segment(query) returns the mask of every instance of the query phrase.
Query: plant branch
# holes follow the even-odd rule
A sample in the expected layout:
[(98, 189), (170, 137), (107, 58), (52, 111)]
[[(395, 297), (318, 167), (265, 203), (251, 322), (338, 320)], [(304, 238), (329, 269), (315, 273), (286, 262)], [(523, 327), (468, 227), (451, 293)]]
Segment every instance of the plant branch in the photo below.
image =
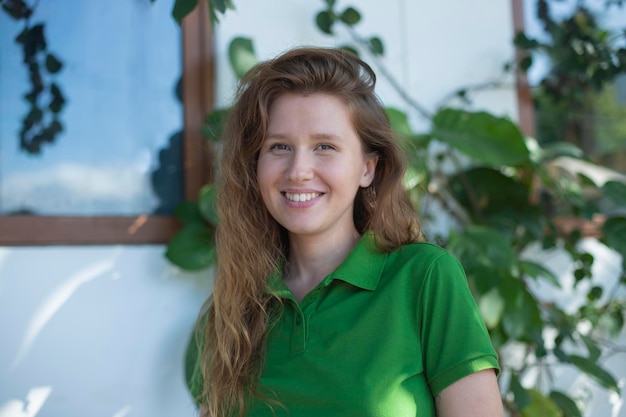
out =
[(429, 120), (433, 117), (432, 113), (426, 109), (426, 107), (421, 104), (408, 94), (403, 87), (383, 64), (379, 57), (371, 52), (368, 41), (359, 36), (351, 27), (346, 25), (349, 33), (354, 41), (368, 52), (373, 59), (381, 75), (390, 83), (392, 87), (408, 105), (416, 111), (422, 117)]
[(34, 4), (31, 6), (30, 7), (30, 12), (28, 16), (25, 20), (25, 26), (26, 28), (30, 27), (30, 22), (31, 18), (34, 14), (39, 5), (40, 1), (41, 0), (35, 0)]
[(514, 87), (516, 85), (513, 83), (508, 83), (504, 81), (500, 80), (493, 80), (480, 83), (470, 85), (456, 89), (454, 91), (447, 94), (439, 101), (437, 107), (442, 107), (446, 103), (450, 101), (456, 97), (461, 97), (465, 94), (469, 92), (474, 92), (486, 90), (491, 89), (497, 89), (510, 87)]
[(446, 177), (443, 175), (434, 174), (431, 183), (428, 187), (428, 195), (432, 196), (435, 200), (440, 202), (444, 209), (459, 223), (465, 225), (470, 224), (471, 220), (465, 211), (450, 194), (449, 192), (442, 182), (438, 180), (438, 177)]
[(463, 168), (461, 163), (457, 156), (452, 149), (448, 148), (446, 155), (452, 162), (456, 169), (456, 172), (465, 190), (473, 212), (477, 220), (481, 223), (484, 218), (483, 213), (479, 205), (477, 196), (475, 191), (468, 179)]

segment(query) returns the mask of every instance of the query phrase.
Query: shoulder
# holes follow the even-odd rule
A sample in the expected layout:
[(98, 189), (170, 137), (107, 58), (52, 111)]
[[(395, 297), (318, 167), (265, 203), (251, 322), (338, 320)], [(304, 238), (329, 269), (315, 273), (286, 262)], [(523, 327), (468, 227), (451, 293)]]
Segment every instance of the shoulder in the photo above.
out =
[(447, 250), (437, 245), (426, 242), (416, 242), (398, 247), (389, 254), (389, 262), (396, 263), (406, 263), (419, 266), (423, 268), (425, 267), (429, 268), (436, 265), (443, 264), (451, 264), (458, 265), (458, 260)]
[(400, 246), (388, 254), (384, 269), (386, 278), (398, 281), (403, 281), (412, 286), (417, 285), (421, 287), (434, 285), (439, 286), (444, 285), (463, 286), (468, 285), (464, 270), (460, 263), (448, 250), (431, 243), (419, 242)]

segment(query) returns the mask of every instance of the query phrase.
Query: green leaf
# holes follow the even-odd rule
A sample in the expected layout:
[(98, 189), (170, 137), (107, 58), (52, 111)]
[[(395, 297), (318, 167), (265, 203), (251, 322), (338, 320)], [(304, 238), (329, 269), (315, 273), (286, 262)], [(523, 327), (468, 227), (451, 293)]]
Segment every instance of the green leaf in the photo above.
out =
[(529, 38), (522, 32), (518, 32), (515, 34), (514, 41), (514, 45), (522, 49), (532, 49), (538, 46), (539, 45), (537, 41), (533, 39)]
[(534, 279), (543, 278), (548, 282), (558, 288), (561, 288), (561, 285), (557, 276), (551, 271), (542, 265), (535, 262), (530, 261), (520, 260), (518, 264), (521, 270), (526, 274)]
[(564, 142), (555, 142), (543, 146), (543, 160), (551, 160), (560, 157), (566, 156), (579, 159), (584, 157), (584, 152), (578, 147), (570, 143)]
[(510, 278), (500, 283), (500, 289), (505, 300), (505, 311), (502, 320), (502, 326), (505, 332), (513, 339), (532, 342), (535, 334), (539, 334), (542, 330), (542, 322), (537, 300), (533, 297), (519, 280), (514, 278)]
[(626, 236), (626, 217), (615, 217), (607, 220), (602, 227), (603, 235), (603, 239), (607, 245), (621, 254), (624, 259), (626, 259), (626, 239), (623, 237)]
[(357, 49), (356, 49), (351, 45), (342, 45), (338, 47), (340, 49), (348, 51), (358, 57), (360, 56), (360, 55)]
[(524, 408), (531, 403), (531, 397), (529, 391), (522, 386), (517, 375), (512, 373), (510, 384), (510, 390), (513, 394), (515, 404), (519, 410), (525, 409)]
[(528, 162), (530, 155), (523, 136), (518, 127), (508, 119), (498, 117), (486, 112), (473, 112), (447, 108), (439, 111), (433, 119), (433, 128), (432, 135), (439, 140), (448, 144), (476, 161), (496, 166), (507, 165), (516, 166)]
[(50, 132), (54, 135), (55, 135), (63, 131), (63, 127), (61, 123), (57, 120), (54, 120), (49, 124), (48, 128)]
[(408, 121), (408, 117), (406, 113), (400, 110), (395, 108), (387, 107), (385, 110), (390, 122), (392, 128), (400, 135), (404, 137), (409, 137), (413, 135), (413, 133), (409, 125)]
[(396, 133), (407, 140), (411, 143), (422, 147), (426, 147), (431, 136), (423, 135), (419, 135), (413, 132), (409, 124), (408, 115), (404, 112), (396, 108), (386, 107), (385, 110), (390, 122), (391, 126)]
[(194, 10), (197, 5), (198, 0), (175, 0), (174, 7), (173, 5), (172, 15), (176, 22), (180, 24), (185, 16), (186, 16)]
[(622, 207), (626, 207), (626, 185), (624, 182), (614, 181), (607, 181), (601, 188), (602, 193), (611, 200), (617, 205)]
[(378, 56), (382, 56), (384, 53), (384, 46), (382, 40), (378, 37), (371, 37), (369, 40), (369, 46), (370, 50), (374, 55)]
[(589, 187), (598, 188), (595, 182), (589, 177), (579, 172), (576, 176), (580, 182), (581, 187)]
[(603, 288), (599, 286), (593, 286), (589, 291), (587, 295), (587, 299), (592, 302), (599, 300), (602, 296), (603, 292)]
[(233, 3), (232, 0), (208, 0), (208, 3), (216, 10), (223, 14), (228, 10), (226, 9), (234, 10), (235, 8)]
[(33, 10), (22, 0), (15, 0), (11, 1), (0, 2), (2, 5), (2, 9), (6, 11), (12, 18), (16, 20), (25, 19), (29, 18), (32, 14)]
[(582, 414), (576, 403), (568, 396), (558, 391), (552, 391), (549, 395), (550, 399), (563, 411), (563, 417), (582, 417)]
[(505, 301), (497, 287), (492, 289), (480, 297), (478, 304), (482, 317), (488, 329), (493, 329), (499, 324), (505, 309)]
[(415, 188), (427, 178), (427, 173), (423, 166), (418, 167), (411, 165), (409, 165), (406, 170), (403, 180), (404, 189), (409, 190)]
[(186, 270), (199, 270), (204, 269), (215, 263), (215, 247), (211, 230), (206, 226), (195, 224), (191, 224), (186, 226), (177, 233), (168, 244), (165, 256), (172, 263)]
[(501, 212), (525, 211), (530, 214), (529, 202), (529, 191), (526, 186), (512, 178), (502, 174), (499, 170), (485, 167), (476, 167), (458, 173), (449, 177), (449, 186), (455, 198), (467, 211), (475, 214), (492, 215)]
[(45, 64), (46, 68), (49, 73), (54, 74), (60, 71), (61, 70), (63, 65), (61, 61), (56, 58), (53, 54), (49, 53), (46, 56)]
[(551, 399), (542, 395), (538, 390), (531, 389), (529, 392), (531, 400), (529, 404), (521, 410), (521, 417), (562, 417), (561, 411)]
[(606, 330), (613, 338), (617, 338), (621, 332), (624, 326), (624, 314), (621, 309), (617, 309), (607, 314), (602, 314), (599, 319), (599, 327)]
[(43, 113), (40, 109), (35, 107), (28, 113), (26, 117), (26, 121), (29, 123), (35, 124), (40, 122), (41, 121), (43, 117)]
[(591, 360), (577, 355), (569, 355), (568, 360), (579, 369), (600, 385), (619, 394), (620, 394), (620, 390), (614, 377), (604, 369)]
[(209, 184), (202, 187), (199, 194), (199, 209), (204, 219), (210, 223), (214, 226), (218, 224), (218, 219), (216, 207), (217, 189), (213, 184)]
[(227, 9), (236, 10), (232, 0), (206, 0), (209, 7), (209, 13), (212, 25), (213, 28), (219, 21), (218, 13), (225, 14)]
[(581, 339), (582, 339), (588, 351), (589, 355), (589, 359), (593, 362), (597, 362), (597, 361), (601, 355), (601, 350), (597, 345), (591, 338), (587, 336), (581, 335)]
[(231, 42), (229, 46), (229, 58), (232, 69), (238, 79), (241, 79), (253, 66), (257, 64), (258, 60), (255, 53), (253, 43), (250, 38), (236, 37)]
[(66, 101), (60, 89), (57, 84), (53, 82), (50, 85), (50, 90), (51, 100), (49, 104), (49, 108), (51, 112), (55, 113), (59, 113), (65, 105)]
[(470, 225), (461, 232), (451, 234), (449, 243), (451, 251), (459, 254), (458, 256), (469, 263), (482, 265), (491, 268), (496, 268), (506, 270), (510, 270), (514, 263), (515, 255), (511, 247), (511, 243), (504, 235), (493, 229), (484, 226), (476, 225)]
[(204, 225), (205, 220), (203, 218), (197, 203), (189, 201), (186, 201), (181, 203), (176, 207), (175, 214), (178, 220), (179, 220), (185, 225), (193, 224)]
[(359, 12), (355, 9), (351, 7), (347, 7), (342, 13), (340, 17), (341, 21), (345, 23), (345, 24), (349, 26), (353, 26), (358, 23), (361, 19), (361, 16)]
[(24, 53), (25, 63), (29, 59), (34, 57), (37, 53), (37, 52), (46, 50), (47, 46), (46, 39), (44, 33), (45, 24), (39, 23), (25, 29), (16, 37), (15, 41), (24, 46)]
[(328, 11), (322, 11), (316, 15), (316, 25), (323, 33), (331, 35), (332, 33), (332, 27), (336, 20), (336, 16), (332, 12)]
[(230, 110), (229, 108), (227, 109), (221, 109), (215, 110), (210, 113), (206, 116), (204, 125), (202, 127), (202, 132), (203, 136), (209, 140), (214, 142), (218, 142), (222, 139), (224, 126)]
[(527, 71), (532, 65), (533, 61), (532, 56), (528, 55), (526, 56), (524, 56), (519, 62), (519, 66), (522, 71)]

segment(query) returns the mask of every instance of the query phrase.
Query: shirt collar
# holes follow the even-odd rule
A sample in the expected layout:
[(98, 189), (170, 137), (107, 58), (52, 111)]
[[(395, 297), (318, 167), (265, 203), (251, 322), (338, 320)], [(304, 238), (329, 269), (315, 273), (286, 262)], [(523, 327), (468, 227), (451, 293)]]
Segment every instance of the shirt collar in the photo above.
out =
[[(326, 286), (335, 279), (341, 280), (352, 285), (363, 289), (372, 291), (376, 289), (387, 258), (387, 254), (380, 251), (376, 246), (373, 233), (367, 232), (362, 236), (346, 259), (330, 274), (325, 278), (322, 285)], [(282, 280), (282, 267), (284, 262), (281, 262), (278, 269), (268, 278), (268, 291), (280, 297), (285, 297), (290, 295), (291, 293)]]
[(333, 279), (338, 279), (360, 288), (372, 291), (376, 289), (387, 258), (387, 254), (380, 251), (375, 244), (375, 239), (373, 233), (367, 231), (360, 239), (355, 247), (345, 260), (340, 264), (338, 268), (325, 278), (324, 285), (328, 285)]

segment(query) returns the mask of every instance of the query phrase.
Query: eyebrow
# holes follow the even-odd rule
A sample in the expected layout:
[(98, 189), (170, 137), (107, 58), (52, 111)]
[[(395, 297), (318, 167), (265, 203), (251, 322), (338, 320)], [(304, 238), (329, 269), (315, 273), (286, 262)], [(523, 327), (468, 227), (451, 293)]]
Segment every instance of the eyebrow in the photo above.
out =
[[(320, 140), (337, 140), (341, 139), (341, 136), (333, 133), (323, 133), (319, 132), (321, 133), (316, 133), (310, 136), (311, 139)], [(269, 132), (265, 137), (265, 139), (276, 139), (280, 140), (287, 139), (290, 137), (288, 135), (277, 133), (273, 133)]]

